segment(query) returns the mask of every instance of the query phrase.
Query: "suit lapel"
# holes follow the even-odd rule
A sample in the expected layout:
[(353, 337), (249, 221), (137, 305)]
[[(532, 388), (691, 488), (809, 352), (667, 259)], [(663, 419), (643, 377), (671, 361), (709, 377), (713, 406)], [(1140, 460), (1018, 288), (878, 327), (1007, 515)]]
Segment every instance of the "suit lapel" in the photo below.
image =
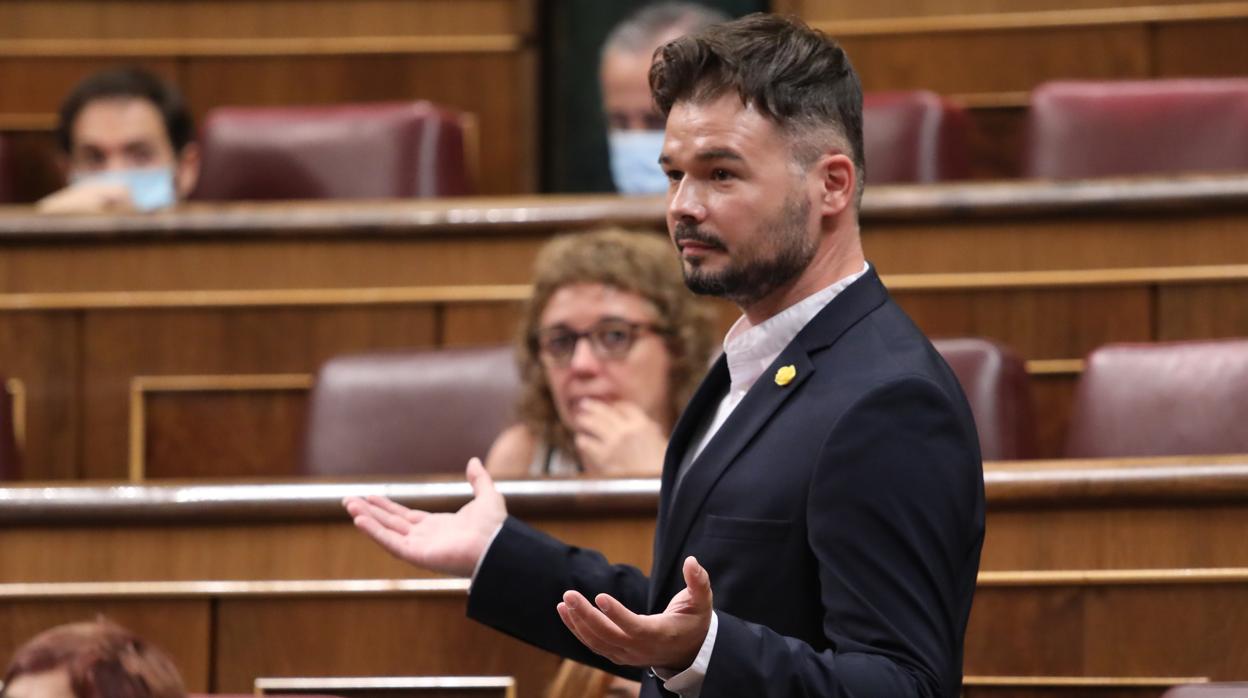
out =
[[(692, 441), (706, 421), (712, 418), (729, 385), (726, 357), (721, 356), (698, 390), (678, 422), (665, 457), (659, 517), (657, 522), (649, 604), (651, 611), (658, 611), (660, 591), (682, 560), (678, 559), (690, 531), (714, 485), (742, 451), (784, 403), (796, 394), (815, 371), (811, 353), (832, 344), (850, 327), (887, 300), (887, 294), (872, 267), (863, 277), (846, 289), (813, 318), (761, 376), (691, 466), (677, 491), (675, 479), (685, 451), (696, 446)], [(785, 386), (776, 381), (778, 368), (792, 365), (797, 372)]]

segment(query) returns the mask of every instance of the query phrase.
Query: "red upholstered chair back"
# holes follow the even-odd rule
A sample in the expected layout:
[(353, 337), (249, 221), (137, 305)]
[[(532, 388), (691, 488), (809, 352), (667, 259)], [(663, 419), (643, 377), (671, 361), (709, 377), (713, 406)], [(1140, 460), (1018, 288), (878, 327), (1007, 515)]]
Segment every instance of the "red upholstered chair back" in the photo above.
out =
[(414, 351), (343, 356), (332, 359), (320, 369), (312, 394), (305, 445), (304, 472), (317, 475), (404, 475), (461, 472), (471, 456), (485, 457), (496, 436), (510, 423), (519, 385), (513, 350), (510, 346), (479, 349)]
[(1192, 684), (1173, 687), (1163, 694), (1162, 698), (1248, 698), (1248, 682), (1236, 682), (1232, 683), (1220, 683)]
[(982, 455), (985, 460), (1008, 460), (1029, 458), (1035, 456), (1035, 439), (1032, 400), (1024, 363), (1008, 348), (987, 340), (977, 338), (935, 339), (933, 344), (953, 370), (972, 408), (980, 441)]
[(13, 187), (12, 180), (13, 176), (12, 167), (10, 160), (11, 156), (4, 136), (0, 133), (0, 204), (11, 203), (13, 195)]
[(465, 116), (426, 102), (311, 107), (235, 107), (214, 109), (207, 117), (202, 134), (203, 168), (193, 198), (203, 200), (243, 200), (435, 197), (471, 194), (466, 148), (473, 136), (465, 131)]
[(1248, 452), (1248, 339), (1213, 341), (1107, 345), (1090, 353), (1077, 389), (1065, 456), (1076, 458), (1219, 454)]
[(864, 145), (868, 183), (922, 183), (964, 178), (968, 175), (968, 158), (966, 148), (966, 116), (962, 110), (929, 91), (868, 92), (864, 97)]
[(11, 480), (16, 480), (20, 478), (20, 464), (18, 451), (16, 443), (15, 424), (12, 406), (12, 396), (8, 393), (4, 376), (0, 374), (0, 481)]
[(1193, 79), (1110, 82), (1053, 82), (1042, 85), (1032, 92), (1025, 175), (1039, 178), (1084, 178), (1105, 176), (1218, 171), (1248, 169), (1248, 79)]

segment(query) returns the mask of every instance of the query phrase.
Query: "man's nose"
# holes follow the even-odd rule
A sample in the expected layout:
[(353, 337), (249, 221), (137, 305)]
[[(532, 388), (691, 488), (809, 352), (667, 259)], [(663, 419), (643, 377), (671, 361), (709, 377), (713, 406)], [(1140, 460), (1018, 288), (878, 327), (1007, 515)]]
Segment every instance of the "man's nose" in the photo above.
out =
[(700, 187), (688, 177), (683, 177), (671, 193), (668, 205), (668, 215), (670, 220), (700, 223), (705, 220), (707, 212), (702, 199)]

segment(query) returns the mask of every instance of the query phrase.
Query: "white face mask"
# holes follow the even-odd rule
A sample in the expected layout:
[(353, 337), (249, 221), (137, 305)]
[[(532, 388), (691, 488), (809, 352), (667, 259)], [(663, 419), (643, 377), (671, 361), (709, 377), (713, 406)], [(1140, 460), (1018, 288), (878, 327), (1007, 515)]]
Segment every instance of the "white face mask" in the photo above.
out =
[(610, 166), (614, 182), (618, 191), (623, 194), (636, 195), (649, 195), (666, 193), (668, 189), (668, 177), (657, 162), (661, 153), (665, 134), (663, 130), (612, 130), (609, 134)]
[(176, 198), (174, 179), (174, 172), (172, 167), (113, 170), (72, 175), (71, 184), (103, 182), (120, 182), (127, 187), (133, 204), (139, 211), (150, 211), (174, 205)]

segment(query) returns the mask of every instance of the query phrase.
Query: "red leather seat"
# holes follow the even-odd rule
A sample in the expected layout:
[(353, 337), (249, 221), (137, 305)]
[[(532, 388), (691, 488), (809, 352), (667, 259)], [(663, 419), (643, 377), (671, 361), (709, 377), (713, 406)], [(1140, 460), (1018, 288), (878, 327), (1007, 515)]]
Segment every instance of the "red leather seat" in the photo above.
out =
[(1220, 454), (1248, 453), (1248, 339), (1147, 344), (1116, 344), (1098, 348), (1089, 355), (1077, 389), (1065, 455), (1074, 458)]
[(466, 149), (471, 137), (464, 129), (465, 116), (426, 102), (309, 107), (235, 107), (214, 109), (208, 116), (202, 133), (203, 166), (193, 198), (203, 200), (230, 200), (435, 197), (471, 194)]
[(317, 475), (402, 475), (461, 472), (471, 456), (485, 457), (492, 442), (510, 422), (520, 383), (512, 346), (477, 349), (412, 351), (342, 356), (330, 360), (320, 370), (312, 393), (305, 445), (304, 472)]
[(929, 91), (868, 92), (864, 96), (863, 113), (864, 145), (868, 183), (924, 183), (965, 178), (969, 170), (966, 146), (966, 119), (964, 111)]
[(0, 375), (0, 481), (20, 479), (20, 462), (16, 441), (15, 426), (12, 407), (12, 397), (5, 388), (6, 382), (4, 376)]
[(971, 406), (979, 436), (982, 456), (986, 460), (1010, 460), (1030, 458), (1035, 456), (1035, 437), (1031, 394), (1024, 363), (1009, 349), (999, 344), (980, 338), (934, 339), (933, 344), (953, 370)]
[(1031, 93), (1027, 158), (1024, 167), (1026, 176), (1041, 178), (1083, 178), (1107, 176), (1219, 171), (1248, 169), (1248, 79), (1186, 79), (1112, 82), (1053, 82), (1042, 85)]

